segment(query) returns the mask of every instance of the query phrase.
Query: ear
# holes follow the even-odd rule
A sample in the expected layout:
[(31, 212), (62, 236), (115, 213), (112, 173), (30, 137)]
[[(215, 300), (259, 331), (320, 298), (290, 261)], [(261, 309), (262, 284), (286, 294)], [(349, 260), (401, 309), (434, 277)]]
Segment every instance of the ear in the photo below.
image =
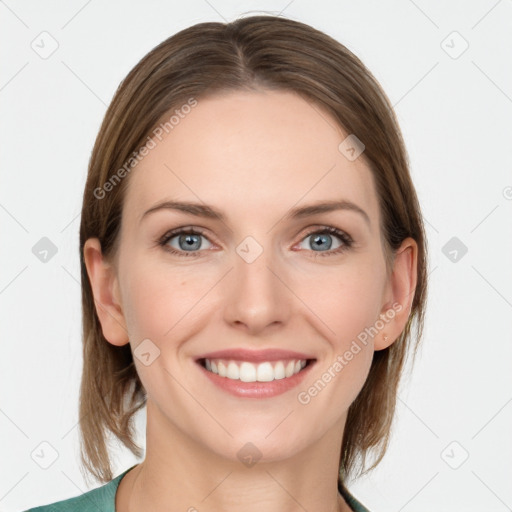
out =
[(403, 331), (407, 323), (411, 310), (417, 283), (417, 263), (418, 249), (416, 241), (409, 237), (404, 240), (396, 253), (393, 265), (392, 274), (386, 286), (385, 299), (381, 312), (380, 317), (384, 323), (384, 327), (379, 332), (374, 341), (374, 350), (380, 350), (385, 349), (393, 343), (400, 335)]
[(97, 314), (101, 324), (104, 337), (112, 344), (117, 346), (121, 346), (129, 343), (129, 339), (120, 299), (119, 286), (115, 269), (111, 263), (105, 261), (102, 254), (100, 242), (98, 238), (89, 238), (84, 245), (84, 258), (93, 294)]

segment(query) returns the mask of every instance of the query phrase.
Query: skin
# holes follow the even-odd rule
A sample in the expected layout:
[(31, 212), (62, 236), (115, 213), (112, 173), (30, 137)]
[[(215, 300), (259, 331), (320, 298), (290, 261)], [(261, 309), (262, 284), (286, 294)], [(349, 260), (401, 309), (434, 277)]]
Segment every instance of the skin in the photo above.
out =
[[(115, 346), (131, 344), (132, 352), (147, 337), (161, 352), (147, 367), (135, 356), (136, 368), (147, 393), (146, 459), (124, 477), (116, 495), (117, 511), (164, 510), (235, 511), (242, 507), (246, 511), (350, 511), (337, 490), (339, 452), (348, 408), (366, 381), (374, 350), (383, 350), (398, 338), (407, 323), (416, 284), (417, 244), (406, 238), (396, 255), (392, 274), (387, 277), (381, 237), (379, 206), (371, 172), (362, 157), (350, 162), (337, 148), (347, 135), (326, 112), (291, 92), (236, 92), (200, 99), (197, 106), (132, 170), (123, 209), (119, 251), (110, 262), (103, 258), (98, 239), (89, 239), (83, 249), (104, 337)], [(234, 397), (212, 385), (193, 359), (209, 351), (239, 347), (252, 349), (281, 348), (310, 353), (318, 360), (301, 386), (271, 399), (247, 399)], [(385, 325), (307, 405), (299, 403), (296, 394), (309, 388), (351, 345), (359, 333), (389, 311), (396, 302), (402, 307)], [(204, 229), (195, 257), (172, 255), (156, 242), (168, 231), (178, 227)], [(282, 219), (292, 207), (343, 198), (359, 205), (369, 215), (370, 225), (355, 211), (341, 210), (290, 221)], [(146, 210), (167, 199), (205, 203), (225, 212), (225, 222), (162, 209), (140, 220)], [(355, 243), (343, 253), (321, 256), (342, 246), (344, 242), (330, 233), (318, 249), (314, 239), (323, 226), (333, 226), (350, 235)], [(250, 264), (236, 253), (236, 248), (249, 235), (264, 249), (261, 255)], [(247, 442), (253, 443), (263, 455), (255, 465), (247, 468), (236, 455)], [(167, 245), (185, 254), (188, 247), (175, 236)]]

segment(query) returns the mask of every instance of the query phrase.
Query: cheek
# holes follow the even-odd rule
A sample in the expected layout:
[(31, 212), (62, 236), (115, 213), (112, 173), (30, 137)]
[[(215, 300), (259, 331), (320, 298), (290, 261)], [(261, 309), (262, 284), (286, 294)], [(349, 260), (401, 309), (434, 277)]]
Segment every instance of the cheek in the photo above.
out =
[(374, 353), (374, 347), (371, 327), (375, 324), (379, 311), (379, 303), (376, 299), (378, 288), (378, 281), (372, 273), (358, 273), (347, 272), (345, 276), (317, 281), (317, 284), (323, 284), (322, 293), (312, 294), (305, 300), (310, 308), (320, 318), (315, 321), (318, 330), (322, 330), (329, 345), (328, 349), (324, 352), (326, 356), (324, 360), (320, 361), (316, 370), (298, 391), (297, 400), (309, 414), (324, 415), (324, 419), (329, 425), (339, 420), (340, 414), (348, 409), (361, 390), (368, 376)]
[(355, 397), (365, 382), (372, 361), (374, 349), (373, 344), (376, 323), (379, 317), (384, 279), (383, 271), (377, 262), (369, 261), (364, 264), (342, 266), (336, 276), (334, 272), (322, 276), (317, 274), (315, 279), (308, 283), (304, 281), (299, 293), (310, 310), (319, 318), (314, 321), (318, 330), (324, 333), (331, 346), (330, 354), (320, 370), (322, 374), (320, 386), (330, 382), (337, 382), (325, 396), (335, 393), (348, 406)]
[[(169, 376), (165, 369), (175, 368), (179, 361), (182, 343), (195, 334), (201, 327), (198, 302), (205, 293), (204, 281), (183, 278), (178, 272), (163, 273), (156, 271), (154, 266), (146, 269), (139, 267), (138, 272), (133, 271), (125, 285), (126, 296), (122, 298), (126, 306), (124, 311), (131, 346), (138, 375), (149, 395), (154, 396), (160, 388), (171, 392), (172, 382), (167, 380)], [(150, 353), (146, 360), (138, 354)]]
[(315, 312), (328, 328), (329, 336), (337, 347), (343, 349), (347, 341), (357, 336), (366, 328), (374, 324), (380, 314), (384, 276), (377, 262), (354, 262), (354, 264), (340, 265), (339, 270), (331, 269), (322, 273), (317, 273), (309, 279), (304, 279), (303, 274), (295, 285), (301, 289), (298, 293), (308, 308)]
[(181, 319), (189, 323), (190, 318), (194, 318), (196, 306), (206, 292), (204, 281), (190, 276), (184, 278), (184, 273), (175, 268), (171, 270), (161, 269), (154, 265), (138, 265), (134, 262), (133, 266), (127, 272), (127, 279), (123, 296), (124, 312), (129, 334), (133, 340), (148, 338), (158, 344), (169, 335)]

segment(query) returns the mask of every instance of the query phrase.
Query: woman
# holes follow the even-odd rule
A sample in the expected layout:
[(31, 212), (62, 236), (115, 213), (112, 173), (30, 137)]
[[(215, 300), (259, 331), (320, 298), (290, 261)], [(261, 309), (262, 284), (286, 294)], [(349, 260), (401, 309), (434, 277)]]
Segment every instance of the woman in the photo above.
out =
[[(280, 17), (251, 16), (227, 24), (202, 23), (183, 30), (160, 44), (140, 61), (121, 84), (107, 112), (93, 150), (83, 199), (80, 239), (82, 279), (84, 362), (80, 398), (80, 423), (83, 465), (104, 485), (81, 496), (31, 510), (212, 510), (367, 511), (347, 490), (346, 480), (379, 464), (387, 447), (401, 371), (408, 353), (414, 354), (422, 333), (426, 297), (427, 249), (419, 204), (409, 172), (405, 147), (388, 98), (362, 62), (339, 42), (305, 24)], [(106, 442), (110, 432), (139, 457), (142, 450), (134, 443), (133, 416), (143, 405), (147, 407), (145, 460), (113, 479)]]

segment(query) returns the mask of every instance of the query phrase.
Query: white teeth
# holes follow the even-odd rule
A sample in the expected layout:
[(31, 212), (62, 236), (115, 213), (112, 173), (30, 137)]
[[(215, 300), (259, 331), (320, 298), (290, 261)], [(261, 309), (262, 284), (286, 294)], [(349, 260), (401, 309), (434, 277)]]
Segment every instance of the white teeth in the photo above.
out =
[(225, 365), (221, 362), (219, 362), (217, 366), (218, 368), (218, 374), (222, 377), (226, 377), (227, 375), (227, 369)]
[(286, 377), (289, 377), (293, 375), (295, 370), (295, 365), (294, 361), (290, 361), (286, 367), (285, 374)]
[[(234, 379), (238, 379), (244, 382), (253, 382), (257, 380), (257, 376), (259, 377), (259, 373), (257, 374), (257, 370), (254, 365), (244, 362), (240, 366), (237, 377), (235, 372), (230, 377)], [(236, 364), (232, 362), (232, 365), (238, 368)]]
[(237, 365), (232, 360), (228, 365), (227, 369), (227, 373), (226, 377), (231, 379), (238, 380), (239, 378), (239, 369)]
[(228, 361), (214, 360), (205, 359), (205, 365), (206, 369), (221, 376), (234, 380), (240, 380), (244, 382), (269, 382), (275, 379), (276, 380), (290, 377), (303, 369), (306, 365), (306, 360), (291, 360), (287, 362), (282, 361), (270, 362), (265, 362), (258, 364), (254, 364), (246, 361), (239, 363), (232, 360)]
[(285, 368), (283, 362), (279, 361), (275, 364), (274, 371), (274, 379), (278, 380), (279, 379), (285, 378)]
[[(259, 382), (269, 382), (274, 380), (274, 371), (272, 366), (269, 362), (265, 362), (257, 365), (257, 376), (256, 380)], [(254, 368), (254, 365), (250, 363), (242, 363), (242, 367), (245, 365), (249, 365)]]

